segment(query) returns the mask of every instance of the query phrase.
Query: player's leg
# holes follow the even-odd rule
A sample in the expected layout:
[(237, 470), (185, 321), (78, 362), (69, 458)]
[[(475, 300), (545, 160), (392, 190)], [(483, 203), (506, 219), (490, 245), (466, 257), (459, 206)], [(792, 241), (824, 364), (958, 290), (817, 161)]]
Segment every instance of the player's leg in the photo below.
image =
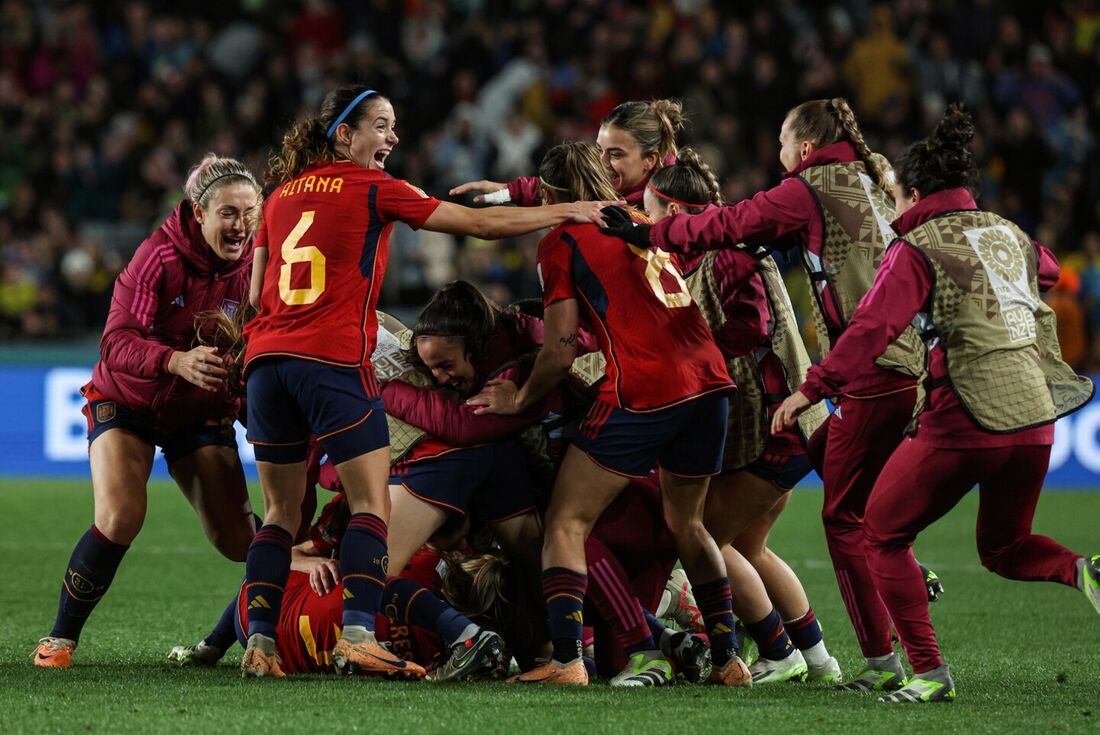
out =
[(94, 504), (94, 523), (78, 542), (69, 560), (63, 580), (55, 623), (50, 635), (40, 641), (33, 660), (38, 667), (68, 668), (83, 627), (100, 599), (105, 595), (126, 552), (143, 525), (147, 504), (147, 486), (155, 450), (152, 444), (126, 429), (112, 428), (91, 436), (90, 457)]
[(793, 644), (759, 574), (748, 559), (730, 543), (775, 506), (784, 493), (770, 481), (750, 472), (742, 471), (713, 478), (707, 495), (706, 508), (707, 527), (721, 548), (733, 596), (733, 610), (757, 645), (760, 656), (750, 667), (754, 683), (772, 683), (804, 678), (806, 674), (806, 665), (799, 651)]
[(545, 519), (546, 526), (542, 557), (542, 583), (548, 611), (553, 647), (553, 658), (549, 663), (519, 676), (514, 680), (525, 683), (587, 684), (587, 677), (581, 657), (584, 601), (587, 588), (587, 569), (584, 544), (599, 516), (629, 481), (627, 477), (615, 473), (599, 465), (587, 454), (574, 445), (567, 450), (557, 477)]
[(1081, 571), (1085, 568), (1086, 558), (1070, 550), (1048, 537), (1032, 533), (1032, 523), (1049, 462), (1050, 446), (1017, 446), (1011, 448), (1011, 455), (999, 470), (981, 480), (977, 530), (977, 545), (982, 564), (992, 572), (1009, 579), (1028, 581), (1050, 581), (1084, 590)]
[[(945, 514), (992, 468), (1000, 466), (1008, 455), (1004, 449), (957, 451), (935, 448), (914, 439), (907, 439), (900, 445), (883, 470), (868, 501), (864, 523), (866, 557), (875, 587), (887, 609), (914, 672), (913, 677), (901, 688), (880, 700), (888, 702), (923, 702), (954, 699), (954, 684), (940, 653), (928, 610), (928, 595), (923, 575), (913, 555), (912, 546), (918, 534)], [(850, 683), (849, 689), (887, 689), (898, 677), (886, 681), (884, 672), (864, 672)]]
[[(233, 561), (243, 561), (256, 530), (243, 469), (234, 439), (232, 447), (221, 444), (205, 443), (183, 456), (173, 456), (169, 446), (164, 449), (170, 473), (196, 512), (207, 537), (223, 556)], [(208, 442), (213, 438), (206, 438), (201, 441)]]
[(913, 409), (914, 390), (868, 399), (845, 399), (829, 419), (823, 469), (824, 499), (822, 513), (827, 543), (842, 597), (869, 668), (895, 658), (892, 643), (890, 619), (875, 588), (864, 551), (863, 522), (865, 505), (879, 473), (900, 441)]

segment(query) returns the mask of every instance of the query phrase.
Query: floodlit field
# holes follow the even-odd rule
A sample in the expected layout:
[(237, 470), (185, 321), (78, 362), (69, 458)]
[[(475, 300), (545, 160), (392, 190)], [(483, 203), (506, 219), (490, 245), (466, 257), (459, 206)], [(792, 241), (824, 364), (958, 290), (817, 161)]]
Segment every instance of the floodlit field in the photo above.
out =
[[(599, 683), (582, 690), (533, 689), (504, 685), (454, 685), (408, 684), (315, 677), (242, 681), (237, 671), (239, 647), (215, 670), (179, 670), (163, 662), (174, 644), (194, 642), (210, 628), (243, 576), (243, 566), (225, 562), (205, 543), (195, 517), (178, 491), (166, 483), (152, 483), (146, 526), (86, 630), (72, 671), (37, 670), (30, 661), (36, 639), (50, 631), (63, 567), (74, 543), (91, 521), (91, 487), (84, 482), (2, 480), (0, 502), (6, 532), (0, 542), (0, 733), (85, 732), (219, 732), (526, 733), (787, 733), (1100, 732), (1100, 620), (1079, 592), (1053, 585), (1009, 582), (989, 574), (978, 564), (973, 537), (976, 498), (969, 498), (920, 541), (917, 554), (941, 574), (947, 594), (932, 607), (945, 655), (953, 667), (960, 699), (952, 705), (886, 707), (869, 698), (792, 683), (739, 691), (685, 685), (666, 690), (620, 691)], [(825, 629), (827, 642), (846, 670), (853, 673), (861, 660), (835, 586), (818, 517), (820, 492), (799, 491), (773, 537), (773, 546), (801, 575)], [(1049, 493), (1041, 503), (1035, 527), (1082, 552), (1100, 550), (1100, 493)]]

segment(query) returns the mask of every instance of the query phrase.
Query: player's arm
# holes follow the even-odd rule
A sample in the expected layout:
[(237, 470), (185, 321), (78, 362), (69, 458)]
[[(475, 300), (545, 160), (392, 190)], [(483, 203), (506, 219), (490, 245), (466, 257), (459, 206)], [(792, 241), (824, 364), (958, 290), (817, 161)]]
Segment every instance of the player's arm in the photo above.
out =
[(262, 291), (264, 279), (264, 273), (268, 260), (268, 251), (267, 247), (255, 247), (254, 252), (249, 297), (249, 302), (254, 309), (258, 311), (260, 307), (260, 299)]
[(319, 595), (325, 595), (340, 583), (339, 562), (335, 559), (324, 557), (311, 540), (307, 540), (292, 547), (291, 552), (291, 570), (309, 574), (311, 588)]
[(567, 375), (577, 354), (579, 323), (579, 311), (577, 298), (558, 300), (546, 307), (544, 319), (544, 344), (538, 354), (530, 375), (522, 387), (517, 389), (516, 385), (510, 381), (492, 381), (476, 396), (468, 401), (470, 405), (478, 407), (474, 413), (492, 413), (515, 415), (524, 412), (554, 389)]
[(513, 207), (499, 206), (476, 209), (448, 202), (441, 202), (424, 222), (422, 228), (432, 231), (458, 235), (469, 235), (484, 239), (497, 239), (525, 234), (541, 229), (553, 227), (566, 222), (603, 224), (599, 212), (608, 202), (575, 202), (533, 207)]

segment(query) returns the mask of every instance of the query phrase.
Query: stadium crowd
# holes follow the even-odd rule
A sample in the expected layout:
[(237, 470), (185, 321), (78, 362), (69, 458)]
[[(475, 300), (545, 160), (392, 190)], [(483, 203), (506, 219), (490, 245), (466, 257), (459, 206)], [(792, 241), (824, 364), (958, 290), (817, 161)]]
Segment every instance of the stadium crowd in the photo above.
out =
[[(442, 0), (253, 0), (216, 4), (4, 0), (0, 7), (0, 332), (5, 339), (91, 336), (104, 325), (113, 279), (153, 223), (160, 222), (178, 199), (187, 166), (207, 151), (236, 156), (258, 173), (286, 126), (340, 81), (365, 81), (389, 91), (407, 144), (397, 150), (389, 168), (440, 197), (456, 184), (481, 179), (504, 181), (533, 172), (542, 153), (560, 140), (592, 139), (601, 119), (623, 99), (682, 98), (690, 123), (682, 141), (697, 148), (719, 174), (727, 201), (736, 201), (778, 180), (773, 138), (784, 113), (800, 100), (843, 95), (852, 100), (874, 149), (893, 159), (905, 143), (927, 133), (950, 101), (964, 101), (977, 120), (982, 206), (1011, 218), (1059, 254), (1064, 276), (1047, 298), (1058, 314), (1063, 354), (1077, 368), (1100, 370), (1100, 168), (1097, 164), (1096, 120), (1100, 117), (1100, 4), (1087, 0), (1050, 4), (986, 0), (818, 3), (792, 0), (760, 5), (679, 0), (649, 2)], [(535, 235), (494, 242), (400, 229), (395, 235), (391, 267), (381, 302), (382, 308), (417, 307), (438, 287), (460, 276), (475, 281), (500, 303), (539, 293), (534, 275)]]

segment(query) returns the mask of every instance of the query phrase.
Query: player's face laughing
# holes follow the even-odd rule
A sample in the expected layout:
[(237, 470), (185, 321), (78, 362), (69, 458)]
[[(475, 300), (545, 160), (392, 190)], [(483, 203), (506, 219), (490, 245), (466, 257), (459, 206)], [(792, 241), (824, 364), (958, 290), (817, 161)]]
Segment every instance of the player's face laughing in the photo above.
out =
[(260, 203), (259, 198), (253, 186), (245, 183), (231, 183), (220, 187), (215, 191), (205, 210), (196, 206), (194, 210), (196, 219), (200, 224), (204, 238), (219, 258), (228, 261), (234, 261), (240, 258), (244, 250), (245, 245), (252, 234)]
[(422, 336), (417, 339), (417, 351), (421, 360), (429, 370), (437, 383), (452, 389), (464, 397), (472, 395), (476, 386), (476, 370), (465, 353), (464, 339), (457, 337)]
[(634, 136), (627, 130), (611, 125), (605, 125), (600, 128), (597, 138), (597, 145), (600, 150), (601, 160), (607, 170), (613, 186), (620, 193), (629, 192), (639, 185), (657, 165), (657, 152), (644, 154)]
[(390, 102), (382, 97), (370, 105), (357, 127), (351, 130), (348, 152), (350, 158), (364, 168), (384, 170), (386, 161), (393, 148), (398, 144), (399, 139), (395, 131), (396, 123), (394, 111)]

